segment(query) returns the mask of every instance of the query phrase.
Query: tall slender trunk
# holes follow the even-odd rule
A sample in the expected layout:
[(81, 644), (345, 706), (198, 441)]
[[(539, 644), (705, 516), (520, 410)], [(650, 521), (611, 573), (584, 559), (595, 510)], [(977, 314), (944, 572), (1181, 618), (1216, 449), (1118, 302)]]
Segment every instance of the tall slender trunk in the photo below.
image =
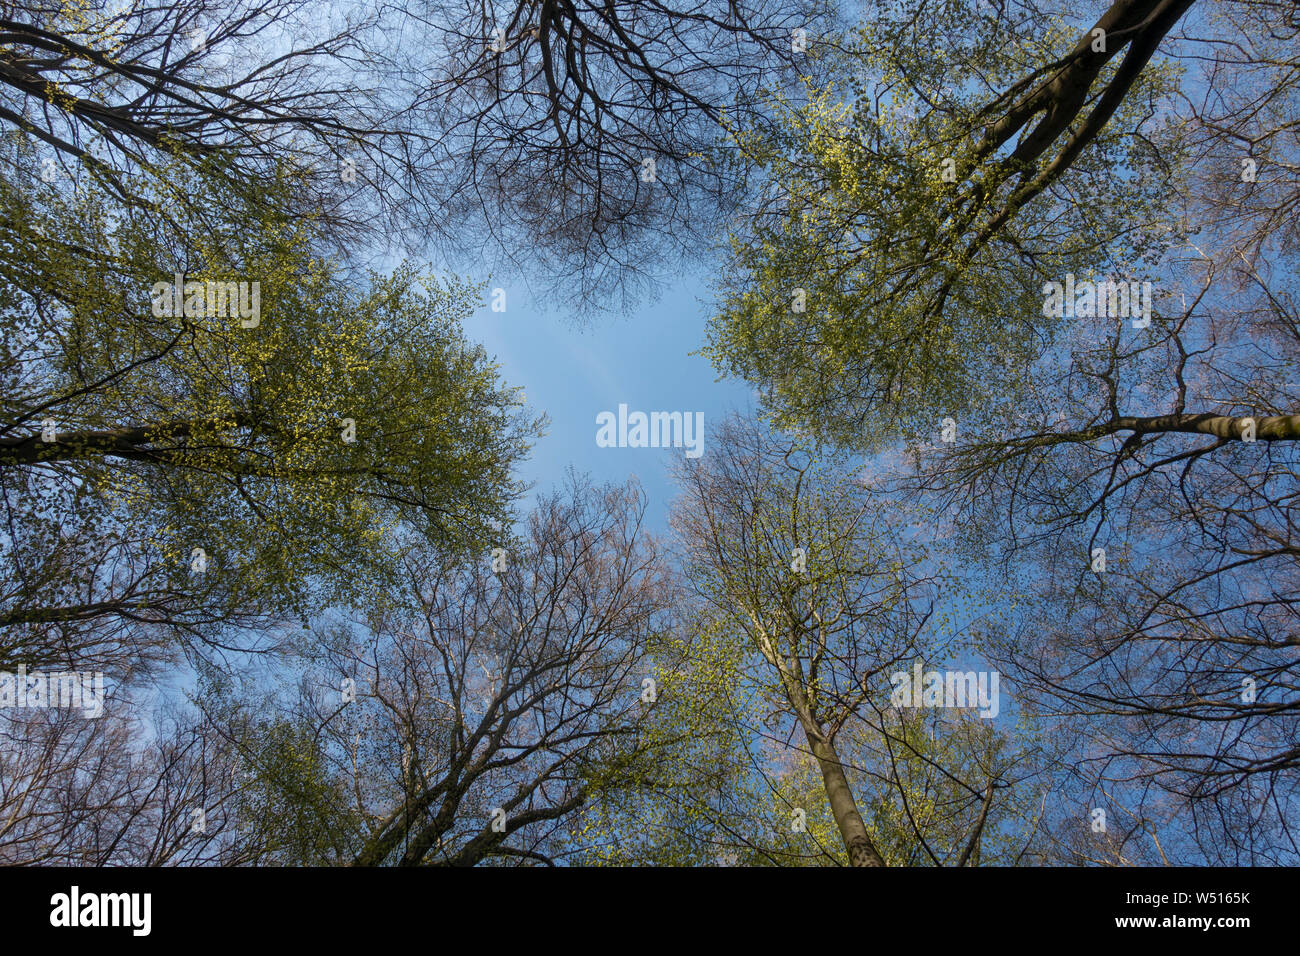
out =
[(831, 809), (853, 866), (885, 866), (884, 862), (870, 839), (834, 747), (824, 740), (810, 740), (811, 747), (821, 769)]
[(821, 770), (830, 807), (853, 866), (882, 866), (886, 865), (870, 838), (834, 745), (811, 714), (805, 701), (796, 701), (796, 709), (811, 750)]

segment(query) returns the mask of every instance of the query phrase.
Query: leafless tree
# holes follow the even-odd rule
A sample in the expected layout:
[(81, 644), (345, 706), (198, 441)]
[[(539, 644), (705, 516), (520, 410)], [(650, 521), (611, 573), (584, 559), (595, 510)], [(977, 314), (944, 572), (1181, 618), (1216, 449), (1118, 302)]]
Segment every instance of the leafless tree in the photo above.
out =
[(322, 217), (353, 260), (365, 253), (359, 241), (395, 235), (434, 241), (446, 254), (469, 254), (550, 277), (569, 299), (612, 295), (625, 275), (630, 290), (651, 274), (660, 249), (712, 241), (711, 226), (729, 203), (727, 162), (718, 152), (724, 121), (762, 117), (765, 92), (816, 68), (818, 52), (835, 44), (833, 16), (820, 0), (781, 5), (764, 0), (692, 0), (686, 4), (535, 0), (499, 5), (422, 0), (371, 7), (336, 5), (327, 16), (310, 0), (202, 0), (124, 5), (98, 0), (71, 21), (52, 2), (0, 7), (0, 122), (41, 147), (9, 160), (11, 174), (34, 177), (48, 159), (67, 181), (91, 174), (129, 205), (177, 206), (201, 222), (205, 211), (180, 195), (161, 205), (148, 185), (177, 164), (208, 169), (245, 194), (288, 158), (300, 181), (290, 208)]
[(121, 682), (109, 681), (101, 715), (91, 717), (84, 709), (44, 707), (0, 711), (0, 862), (9, 865), (141, 866), (196, 865), (239, 862), (229, 854), (231, 830), (227, 807), (236, 788), (234, 753), (194, 721), (158, 714), (152, 728), (141, 727), (144, 698), (125, 692)]
[[(575, 478), (565, 493), (546, 497), (529, 517), (521, 541), (502, 536), (501, 549), (472, 565), (447, 561), (424, 548), (407, 555), (405, 588), (351, 623), (324, 628), (312, 649), (296, 721), (310, 730), (303, 747), (319, 754), (320, 774), (313, 786), (346, 799), (346, 815), (360, 824), (335, 861), (364, 865), (552, 864), (574, 850), (570, 826), (592, 791), (617, 778), (642, 755), (638, 728), (652, 705), (642, 700), (642, 681), (653, 677), (644, 651), (654, 632), (670, 624), (673, 592), (663, 557), (641, 527), (645, 498), (637, 486), (594, 488)], [(240, 748), (250, 773), (273, 789), (282, 772), (258, 740), (227, 720), (229, 739)]]

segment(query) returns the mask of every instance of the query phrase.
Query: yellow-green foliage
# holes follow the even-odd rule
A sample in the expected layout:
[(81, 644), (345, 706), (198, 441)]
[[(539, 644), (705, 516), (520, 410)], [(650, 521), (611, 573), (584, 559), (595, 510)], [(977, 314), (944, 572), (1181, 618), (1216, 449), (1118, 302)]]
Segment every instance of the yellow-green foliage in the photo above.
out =
[[(455, 278), (441, 279), (408, 265), (358, 281), (322, 253), (311, 217), (288, 217), (291, 175), (272, 178), (251, 198), (230, 191), (218, 168), (199, 172), (180, 165), (141, 181), (157, 195), (154, 207), (123, 207), (96, 182), (0, 186), (0, 319), (6, 387), (0, 410), (11, 436), (40, 432), (42, 420), (52, 419), (60, 437), (144, 427), (150, 439), (122, 456), (95, 445), (49, 447), (29, 470), (76, 483), (85, 515), (98, 509), (143, 538), (152, 559), (171, 569), (178, 584), (189, 576), (192, 551), (201, 547), (238, 601), (276, 598), (305, 612), (309, 585), (314, 604), (380, 584), (394, 554), (398, 523), (449, 549), (479, 549), (518, 491), (510, 472), (537, 426), (521, 417), (520, 393), (499, 383), (496, 366), (459, 328), (480, 301), (481, 287)], [(238, 315), (154, 316), (150, 290), (178, 272), (187, 280), (259, 283), (260, 322), (247, 328)], [(352, 419), (356, 441), (344, 441), (347, 418)], [(167, 201), (183, 192), (187, 206)]]
[(1116, 177), (1116, 169), (1145, 173), (1158, 168), (1145, 139), (1131, 134), (1149, 118), (1149, 104), (1173, 89), (1171, 70), (1156, 67), (1144, 74), (1118, 114), (1055, 188), (1030, 201), (985, 244), (971, 245), (1022, 180), (1001, 154), (975, 158), (986, 119), (979, 111), (988, 96), (1074, 44), (1077, 30), (1055, 23), (1016, 37), (985, 31), (965, 50), (897, 48), (871, 30), (860, 30), (835, 86), (807, 89), (803, 101), (776, 97), (777, 120), (760, 132), (732, 128), (732, 142), (752, 181), (766, 183), (765, 201), (733, 231), (705, 353), (719, 369), (757, 383), (780, 424), (803, 428), (853, 447), (873, 449), (898, 435), (932, 431), (938, 418), (986, 401), (1007, 402), (1024, 386), (1025, 373), (1053, 342), (1054, 326), (1041, 315), (1043, 281), (1109, 267), (1133, 269), (1169, 235), (1154, 229), (1135, 233), (1131, 223), (1158, 218), (1163, 197), (1156, 177)]

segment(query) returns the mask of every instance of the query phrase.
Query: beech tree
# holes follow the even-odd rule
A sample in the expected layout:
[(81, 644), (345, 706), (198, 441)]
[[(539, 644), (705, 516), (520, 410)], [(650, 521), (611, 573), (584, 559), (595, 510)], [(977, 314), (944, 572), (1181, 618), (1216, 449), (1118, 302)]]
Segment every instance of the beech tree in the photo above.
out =
[[(719, 365), (758, 383), (778, 420), (861, 450), (904, 446), (908, 463), (894, 488), (924, 510), (963, 525), (973, 575), (992, 567), (1019, 586), (1009, 597), (1027, 617), (1003, 631), (1004, 659), (1045, 714), (1064, 714), (1058, 733), (1087, 727), (1071, 764), (1082, 788), (1140, 834), (1169, 824), (1188, 837), (1164, 851), (1214, 861), (1277, 860), (1295, 851), (1285, 819), (1292, 802), (1294, 677), (1287, 659), (1295, 573), (1287, 491), (1295, 440), (1293, 239), (1294, 155), (1285, 133), (1296, 121), (1293, 11), (1269, 3), (1112, 4), (1097, 22), (1107, 38), (1010, 15), (998, 18), (998, 41), (984, 19), (945, 39), (937, 7), (925, 6), (915, 18), (867, 17), (867, 52), (845, 62), (859, 84), (843, 102), (829, 96), (795, 109), (786, 137), (736, 135), (774, 191), (736, 241), (709, 350)], [(1113, 280), (1149, 284), (1143, 306), (1108, 293)], [(1081, 291), (1065, 310), (1052, 309), (1052, 282)]]
[[(810, 85), (806, 101), (786, 101), (782, 121), (754, 132), (738, 125), (733, 139), (765, 195), (731, 233), (729, 266), (721, 272), (718, 306), (705, 351), (720, 370), (745, 377), (761, 389), (778, 422), (854, 448), (877, 448), (898, 436), (932, 433), (936, 416), (955, 415), (983, 401), (1009, 402), (1036, 359), (1051, 354), (1061, 323), (1043, 315), (1042, 283), (1050, 279), (1111, 267), (1124, 273), (1139, 268), (1172, 240), (1167, 233), (1135, 230), (1134, 222), (1150, 218), (1164, 198), (1163, 175), (1116, 177), (1116, 168), (1148, 173), (1176, 159), (1177, 142), (1152, 144), (1148, 103), (1174, 90), (1168, 69), (1145, 70), (1110, 121), (1068, 165), (1050, 173), (1059, 189), (1035, 191), (1033, 200), (1006, 198), (1007, 191), (1032, 179), (1034, 166), (1026, 157), (1002, 157), (1013, 129), (987, 144), (989, 96), (1055, 55), (1073, 31), (1058, 20), (1008, 23), (975, 17), (968, 29), (952, 30), (949, 19), (932, 10), (918, 21), (882, 13), (859, 26), (833, 87)], [(1017, 211), (1009, 218), (999, 211), (999, 196)]]
[(120, 679), (114, 679), (97, 718), (64, 708), (0, 710), (0, 863), (11, 866), (153, 866), (230, 864), (244, 862), (228, 852), (232, 830), (230, 810), (238, 784), (234, 753), (220, 738), (205, 732), (201, 722), (173, 707), (154, 711), (148, 747), (141, 748), (145, 698), (128, 696)]
[[(314, 248), (310, 220), (257, 219), (258, 208), (231, 207), (220, 232), (198, 232), (182, 250), (161, 241), (146, 210), (123, 210), (88, 182), (79, 196), (44, 188), (37, 197), (9, 183), (0, 262), (5, 290), (3, 372), (7, 384), (0, 414), (0, 489), (8, 511), (0, 617), (7, 664), (81, 660), (96, 667), (119, 625), (131, 625), (137, 644), (220, 639), (220, 628), (289, 619), (392, 578), (395, 526), (416, 530), (448, 548), (478, 546), (518, 492), (511, 471), (536, 423), (521, 415), (515, 392), (501, 385), (485, 352), (464, 340), (457, 324), (473, 309), (478, 290), (459, 280), (444, 281), (408, 267), (353, 284)], [(174, 188), (218, 205), (231, 197), (204, 178), (185, 177)], [(209, 309), (213, 289), (231, 291), (229, 308)], [(235, 302), (259, 308), (247, 318)]]
[(503, 533), (496, 548), (466, 562), (413, 543), (405, 558), (402, 589), (356, 608), (355, 618), (323, 621), (306, 645), (302, 695), (286, 708), (282, 696), (271, 715), (250, 710), (237, 687), (218, 688), (206, 709), (240, 756), (247, 781), (237, 819), (259, 861), (397, 865), (554, 864), (575, 854), (577, 812), (598, 790), (623, 780), (647, 747), (640, 728), (652, 705), (643, 699), (650, 637), (672, 623), (673, 587), (658, 547), (642, 528), (645, 497), (635, 485), (594, 487), (574, 477), (565, 491), (541, 499), (518, 539)]
[(997, 732), (956, 720), (931, 723), (894, 708), (892, 676), (919, 660), (940, 661), (956, 650), (951, 630), (935, 619), (935, 588), (944, 578), (940, 568), (927, 575), (914, 573), (920, 549), (856, 474), (833, 459), (819, 458), (809, 444), (775, 435), (757, 422), (731, 419), (712, 437), (710, 455), (682, 468), (683, 495), (673, 518), (690, 583), (701, 599), (711, 627), (744, 647), (745, 691), (756, 694), (770, 733), (801, 737), (821, 777), (824, 796), (851, 866), (875, 866), (924, 858), (937, 866), (970, 863), (991, 820), (1002, 819), (1023, 755), (1005, 753)]
[[(694, 0), (685, 3), (521, 2), (495, 5), (428, 0), (333, 8), (326, 16), (312, 0), (190, 0), (125, 4), (94, 0), (70, 10), (58, 1), (0, 5), (0, 123), (32, 145), (36, 164), (11, 171), (69, 180), (89, 174), (127, 205), (150, 198), (146, 183), (177, 163), (191, 168), (217, 159), (228, 189), (255, 197), (257, 182), (287, 161), (295, 167), (296, 190), (276, 200), (321, 218), (338, 247), (354, 260), (394, 245), (431, 244), (432, 251), (544, 281), (567, 300), (609, 307), (660, 276), (656, 262), (685, 248), (700, 251), (732, 204), (735, 184), (715, 155), (724, 115), (759, 120), (765, 113), (763, 91), (818, 71), (821, 54), (837, 44), (834, 14), (822, 1)], [(175, 201), (197, 215), (203, 211), (181, 195)]]

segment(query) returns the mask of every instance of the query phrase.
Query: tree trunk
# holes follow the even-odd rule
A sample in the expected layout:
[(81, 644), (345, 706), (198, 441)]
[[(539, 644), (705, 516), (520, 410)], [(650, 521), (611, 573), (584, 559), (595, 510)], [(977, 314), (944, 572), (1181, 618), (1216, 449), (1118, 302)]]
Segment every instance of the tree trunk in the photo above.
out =
[(816, 724), (805, 718), (802, 723), (813, 754), (821, 770), (830, 807), (853, 866), (886, 866), (869, 836), (835, 748)]

